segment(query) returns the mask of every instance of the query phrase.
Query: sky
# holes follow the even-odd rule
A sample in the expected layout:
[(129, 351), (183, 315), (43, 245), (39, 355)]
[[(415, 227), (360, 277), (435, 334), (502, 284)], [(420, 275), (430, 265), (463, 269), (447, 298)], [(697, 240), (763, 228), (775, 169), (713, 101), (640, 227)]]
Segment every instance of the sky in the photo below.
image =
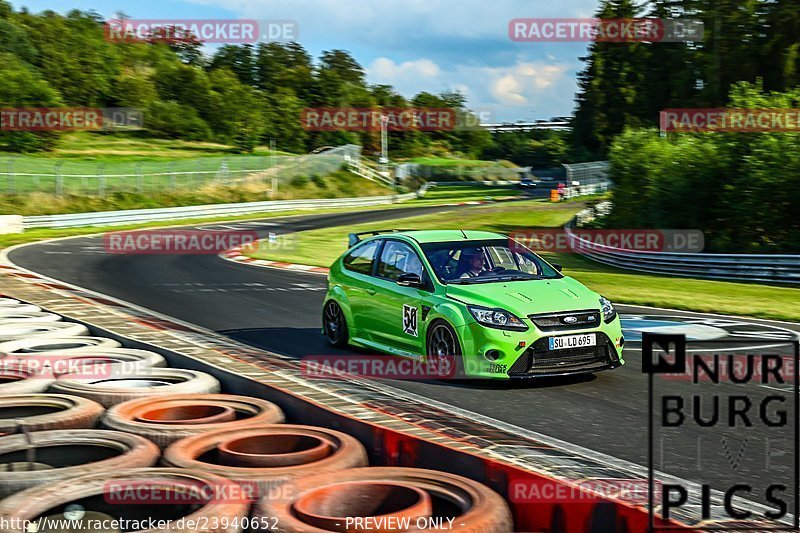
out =
[(133, 19), (228, 19), (293, 20), (299, 24), (299, 42), (316, 58), (323, 50), (342, 49), (349, 51), (366, 70), (368, 82), (391, 84), (404, 96), (410, 97), (421, 91), (436, 92), (459, 90), (467, 96), (469, 107), (497, 121), (533, 120), (573, 114), (576, 78), (583, 65), (579, 58), (586, 53), (586, 43), (514, 43), (508, 35), (508, 22), (517, 18), (590, 18), (598, 8), (599, 0), (10, 0), (15, 9), (25, 6), (34, 13), (49, 9), (63, 14), (71, 9), (92, 10), (109, 19), (121, 11)]

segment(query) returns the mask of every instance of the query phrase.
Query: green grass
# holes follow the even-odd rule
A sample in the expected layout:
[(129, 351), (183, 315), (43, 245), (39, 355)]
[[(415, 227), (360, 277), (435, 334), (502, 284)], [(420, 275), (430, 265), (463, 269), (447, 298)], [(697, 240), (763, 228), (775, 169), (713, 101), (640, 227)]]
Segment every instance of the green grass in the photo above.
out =
[(429, 189), (424, 198), (417, 201), (419, 203), (442, 203), (447, 201), (456, 202), (480, 201), (521, 196), (523, 191), (518, 187), (512, 186), (498, 186), (476, 185), (462, 185), (461, 186), (451, 185), (442, 185)]
[[(21, 234), (0, 235), (0, 249), (15, 245), (62, 237), (87, 235), (110, 231), (118, 231), (159, 227), (176, 227), (167, 221), (150, 223), (107, 227), (96, 227), (61, 229), (34, 229)], [(455, 200), (464, 201), (463, 194), (473, 190), (476, 199), (483, 199), (485, 191), (483, 185), (474, 187), (442, 187), (434, 198), (428, 197), (400, 203), (375, 206), (360, 207), (359, 211), (404, 209), (424, 205), (433, 205), (449, 203)], [(307, 215), (310, 210), (299, 210), (274, 213), (259, 213), (226, 217), (201, 218), (181, 221), (179, 225), (185, 225), (189, 226), (202, 223), (225, 222), (282, 217), (297, 215)], [(353, 208), (331, 208), (312, 211), (316, 214), (334, 213)], [(352, 183), (358, 189), (350, 191), (355, 196), (364, 191), (361, 182)], [(452, 189), (455, 196), (450, 196), (447, 191)], [(371, 185), (376, 185), (372, 182), (367, 183)], [(355, 181), (360, 179), (354, 176)]]
[(200, 185), (194, 188), (136, 192), (116, 192), (103, 197), (75, 194), (70, 194), (59, 197), (44, 193), (37, 193), (14, 195), (0, 195), (0, 214), (36, 215), (153, 208), (226, 203), (239, 203), (269, 200), (285, 200), (307, 198), (332, 198), (377, 196), (392, 194), (392, 190), (383, 185), (342, 170), (323, 177), (311, 178), (304, 177), (282, 181), (276, 194), (269, 194), (268, 187), (262, 179), (228, 185), (223, 183)]
[(791, 321), (800, 321), (800, 286), (777, 286), (754, 283), (727, 282), (654, 275), (623, 270), (600, 264), (574, 254), (541, 254), (550, 260), (563, 264), (568, 275), (574, 277), (615, 302), (711, 313), (737, 315)]
[[(232, 146), (215, 143), (152, 138), (133, 133), (118, 133), (110, 134), (87, 132), (77, 132), (62, 135), (56, 148), (52, 151), (23, 157), (27, 159), (41, 160), (43, 164), (49, 163), (52, 169), (53, 160), (67, 159), (77, 162), (96, 163), (100, 162), (113, 163), (136, 161), (158, 161), (239, 155)], [(273, 155), (268, 149), (262, 146), (257, 148), (252, 155), (247, 157)], [(17, 154), (0, 151), (0, 160)], [(275, 155), (295, 155), (290, 153), (277, 151)]]
[(91, 195), (110, 194), (114, 192), (140, 192), (149, 193), (169, 189), (196, 189), (212, 182), (225, 181), (222, 169), (227, 167), (231, 180), (269, 171), (277, 166), (291, 166), (295, 155), (284, 152), (272, 152), (264, 147), (258, 147), (252, 154), (242, 155), (229, 146), (212, 143), (148, 138), (132, 134), (108, 134), (81, 132), (64, 135), (54, 151), (28, 155), (0, 152), (0, 192), (8, 194), (24, 194), (36, 192), (55, 194), (57, 190), (56, 175), (62, 176), (61, 194)]
[[(577, 203), (568, 207), (557, 204), (548, 204), (539, 200), (502, 204), (492, 204), (471, 209), (448, 211), (430, 215), (403, 218), (380, 224), (381, 227), (401, 227), (405, 229), (471, 229), (492, 231), (507, 233), (523, 227), (535, 226), (544, 227), (564, 225), (580, 210)], [(337, 227), (301, 232), (297, 236), (295, 249), (286, 251), (257, 251), (253, 256), (258, 258), (320, 266), (329, 266), (347, 247), (347, 233), (373, 230), (377, 226), (374, 222), (343, 227)]]
[[(20, 234), (0, 234), (0, 250), (16, 245), (36, 242), (51, 239), (95, 234), (113, 231), (123, 231), (164, 227), (170, 227), (191, 226), (201, 224), (219, 223), (296, 216), (309, 214), (309, 210), (290, 211), (259, 213), (226, 217), (211, 217), (192, 219), (183, 219), (178, 223), (171, 223), (167, 221), (162, 221), (138, 224), (112, 226), (71, 228), (65, 229), (52, 228), (32, 229)], [(365, 211), (385, 209), (400, 209), (411, 206), (408, 204), (398, 204), (364, 207), (358, 210)], [(353, 208), (331, 208), (313, 210), (314, 214), (334, 213)]]
[[(800, 321), (800, 286), (783, 287), (751, 283), (735, 283), (643, 274), (622, 270), (596, 263), (575, 254), (541, 254), (549, 260), (562, 264), (566, 273), (617, 303), (661, 307), (693, 311), (756, 317), (779, 320)], [(527, 227), (561, 227), (584, 207), (584, 202), (571, 202), (564, 204), (549, 204), (538, 200), (509, 204), (498, 204), (471, 209), (395, 220), (389, 226), (413, 229), (477, 229), (507, 233)], [(331, 228), (297, 233), (295, 250), (283, 251), (266, 250), (253, 255), (259, 258), (328, 267), (346, 249), (347, 233), (375, 229), (375, 224), (362, 224), (354, 226)]]

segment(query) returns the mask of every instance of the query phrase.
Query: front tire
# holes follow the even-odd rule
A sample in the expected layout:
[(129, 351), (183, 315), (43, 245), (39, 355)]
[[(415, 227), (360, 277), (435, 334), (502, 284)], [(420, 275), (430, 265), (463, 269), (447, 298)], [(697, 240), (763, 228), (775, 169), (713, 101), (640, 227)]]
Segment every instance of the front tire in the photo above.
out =
[(426, 355), (428, 366), (437, 379), (456, 379), (464, 377), (461, 345), (455, 330), (446, 322), (441, 320), (432, 324), (428, 330), (426, 346)]
[(331, 300), (324, 306), (323, 319), (323, 326), (325, 335), (330, 345), (336, 348), (341, 348), (347, 345), (349, 335), (346, 320), (339, 304), (335, 300)]

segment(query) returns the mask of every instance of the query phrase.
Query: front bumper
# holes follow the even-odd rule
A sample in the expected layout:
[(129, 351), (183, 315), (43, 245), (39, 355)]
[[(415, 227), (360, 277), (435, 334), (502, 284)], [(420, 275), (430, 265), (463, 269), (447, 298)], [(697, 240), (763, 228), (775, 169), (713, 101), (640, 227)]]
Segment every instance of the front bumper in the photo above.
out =
[[(590, 373), (617, 368), (625, 364), (622, 353), (624, 341), (618, 316), (611, 323), (602, 323), (593, 328), (554, 332), (541, 331), (535, 326), (524, 332), (508, 331), (488, 328), (473, 322), (462, 326), (458, 331), (462, 344), (464, 374), (471, 378), (508, 379), (526, 379)], [(584, 334), (593, 333), (597, 335), (597, 346), (593, 347), (549, 351), (549, 337)]]

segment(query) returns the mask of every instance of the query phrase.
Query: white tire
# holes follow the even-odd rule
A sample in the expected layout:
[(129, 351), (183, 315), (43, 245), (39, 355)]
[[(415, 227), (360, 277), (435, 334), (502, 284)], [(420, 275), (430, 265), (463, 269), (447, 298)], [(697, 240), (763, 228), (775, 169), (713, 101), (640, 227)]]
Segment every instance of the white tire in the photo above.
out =
[(33, 365), (27, 365), (24, 363), (4, 361), (0, 363), (0, 396), (39, 393), (46, 391), (51, 385), (54, 380), (51, 376), (47, 376), (42, 372), (40, 367)]
[[(108, 373), (120, 374), (135, 373), (147, 368), (163, 368), (167, 367), (166, 361), (163, 356), (154, 352), (143, 350), (123, 348), (111, 348), (102, 350), (80, 350), (76, 352), (54, 356), (58, 361), (52, 361), (51, 367), (55, 376), (76, 372), (82, 374), (93, 373), (92, 367), (97, 366), (97, 373), (101, 375)], [(37, 354), (31, 356), (19, 355), (11, 356), (16, 360), (23, 362), (28, 358), (35, 358)]]
[(83, 351), (122, 347), (120, 343), (114, 340), (102, 337), (79, 336), (81, 337), (61, 337), (31, 338), (0, 343), (0, 354), (4, 354), (8, 357), (29, 354), (45, 354), (49, 355), (71, 353)]
[(17, 305), (10, 305), (0, 306), (0, 317), (13, 314), (20, 313), (40, 312), (43, 310), (38, 306), (30, 304), (19, 304)]
[(37, 311), (39, 312), (19, 312), (6, 314), (0, 313), (0, 326), (9, 323), (38, 322), (58, 322), (62, 321), (62, 317), (56, 314), (52, 313)]
[(0, 342), (12, 341), (14, 340), (34, 338), (38, 339), (54, 337), (75, 337), (89, 335), (89, 331), (87, 327), (82, 324), (70, 322), (24, 322), (22, 323), (0, 324)]
[(50, 387), (51, 392), (78, 396), (90, 399), (108, 407), (130, 400), (148, 397), (178, 394), (215, 394), (221, 391), (219, 380), (206, 373), (192, 370), (163, 368), (147, 368), (136, 372), (115, 374), (99, 379), (79, 379), (74, 379), (69, 375), (60, 376)]

